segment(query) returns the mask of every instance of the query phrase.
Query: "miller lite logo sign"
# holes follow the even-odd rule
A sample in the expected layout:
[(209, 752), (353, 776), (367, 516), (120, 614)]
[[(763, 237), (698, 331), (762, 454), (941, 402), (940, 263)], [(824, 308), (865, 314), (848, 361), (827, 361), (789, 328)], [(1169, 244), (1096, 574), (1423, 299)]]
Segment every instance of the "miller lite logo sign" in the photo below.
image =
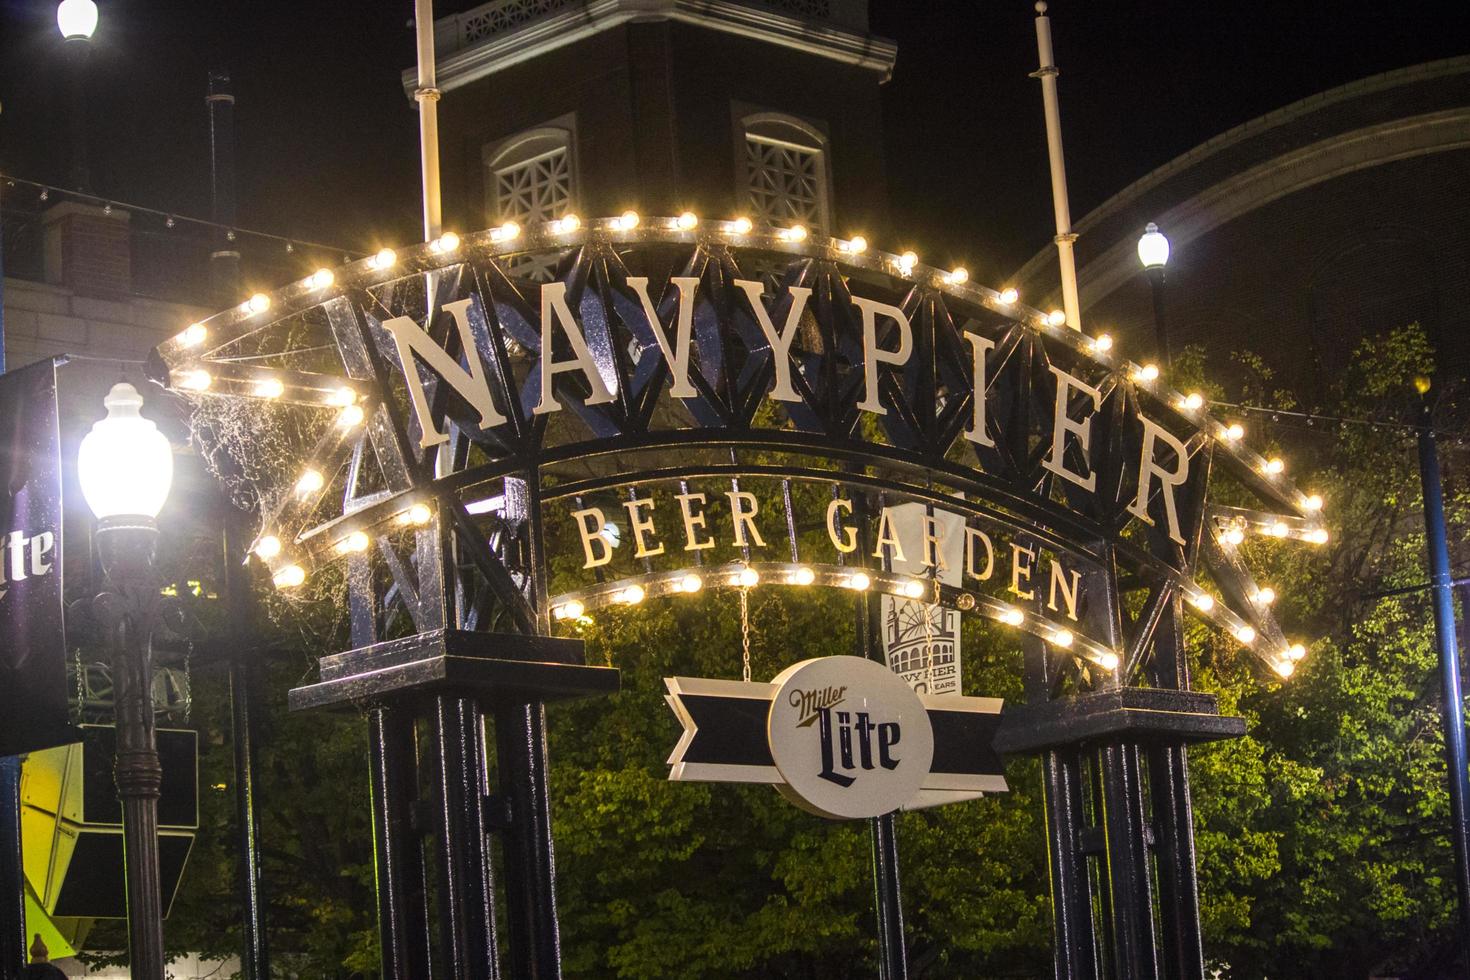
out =
[(685, 729), (670, 759), (670, 780), (768, 783), (801, 808), (830, 819), (854, 819), (968, 799), (1007, 789), (1000, 760), (991, 745), (1003, 705), (1000, 699), (957, 696), (920, 696), (883, 664), (857, 657), (841, 656), (807, 660), (791, 666), (767, 684), (696, 678), (665, 678), (669, 702)]

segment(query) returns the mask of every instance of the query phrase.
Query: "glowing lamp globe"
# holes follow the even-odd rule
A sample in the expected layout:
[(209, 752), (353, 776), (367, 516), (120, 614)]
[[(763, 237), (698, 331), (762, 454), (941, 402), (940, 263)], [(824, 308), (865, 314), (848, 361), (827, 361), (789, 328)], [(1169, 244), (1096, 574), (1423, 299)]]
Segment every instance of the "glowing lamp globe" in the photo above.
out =
[(154, 519), (162, 508), (171, 488), (173, 473), (173, 454), (169, 443), (153, 422), (139, 415), (144, 399), (131, 384), (121, 383), (114, 386), (104, 400), (107, 413), (82, 440), (78, 456), (78, 476), (86, 502), (99, 520), (126, 517)]
[(57, 23), (63, 37), (68, 40), (75, 39), (85, 40), (91, 38), (98, 24), (98, 8), (94, 0), (62, 0), (57, 9)]
[(1157, 225), (1151, 222), (1146, 225), (1145, 233), (1138, 241), (1137, 250), (1140, 261), (1145, 269), (1162, 268), (1167, 263), (1170, 253), (1170, 245), (1168, 240), (1158, 229)]

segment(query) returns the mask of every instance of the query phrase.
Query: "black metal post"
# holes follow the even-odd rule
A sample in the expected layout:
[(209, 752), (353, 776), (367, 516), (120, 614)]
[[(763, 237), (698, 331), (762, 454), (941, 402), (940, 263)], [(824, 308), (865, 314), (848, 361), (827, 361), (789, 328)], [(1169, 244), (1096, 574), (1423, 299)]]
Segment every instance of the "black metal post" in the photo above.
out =
[(64, 46), (69, 71), (70, 101), (70, 181), (73, 189), (87, 192), (90, 188), (90, 178), (87, 158), (85, 80), (87, 64), (90, 53), (90, 39), (80, 37), (65, 39)]
[(439, 816), (438, 851), (439, 921), (446, 976), (461, 980), (492, 980), (499, 975), (494, 928), (493, 889), (486, 806), (484, 733), (479, 710), (473, 699), (439, 695), (434, 700), (434, 729), (439, 750), (436, 775)]
[(28, 937), (25, 916), (25, 889), (20, 819), (20, 784), (22, 760), (19, 756), (0, 757), (0, 977), (18, 976), (25, 966)]
[(1470, 825), (1467, 804), (1470, 792), (1458, 653), (1440, 469), (1427, 383), (1421, 389), (1418, 423), (1418, 448), (1437, 646), (1439, 654), (1442, 691), (1442, 721), (1445, 738), (1451, 809), (1451, 836), (1455, 859), (1455, 877), (1459, 906), (1460, 946), (1470, 950)]
[[(236, 221), (236, 174), (234, 150), (233, 108), (235, 103), (229, 71), (221, 68), (209, 71), (206, 103), (209, 114), (212, 204), (211, 216), (216, 225), (233, 226)], [(228, 237), (231, 232), (217, 228), (212, 233), (215, 237), (210, 255), (210, 279), (213, 293), (224, 302), (235, 302), (240, 294), (239, 275), (240, 253)]]
[(1081, 850), (1081, 833), (1085, 820), (1078, 752), (1074, 749), (1066, 751), (1048, 751), (1041, 755), (1043, 799), (1048, 841), (1048, 862), (1054, 927), (1053, 938), (1053, 974), (1056, 980), (1091, 980), (1096, 976), (1091, 903), (1085, 854)]
[(1161, 367), (1167, 369), (1171, 364), (1171, 350), (1165, 304), (1165, 266), (1154, 266), (1145, 269), (1151, 285), (1157, 354)]
[(375, 869), (381, 956), (382, 980), (414, 980), (435, 975), (431, 968), (428, 910), (421, 839), (412, 826), (412, 812), (417, 798), (415, 773), (417, 753), (415, 723), (411, 712), (405, 708), (377, 706), (369, 714)]
[(114, 776), (123, 811), (124, 847), (131, 977), (141, 980), (164, 980), (165, 961), (162, 932), (162, 909), (157, 840), (157, 812), (162, 774), (157, 748), (152, 697), (152, 635), (158, 614), (159, 590), (153, 567), (158, 532), (152, 521), (141, 518), (101, 520), (96, 535), (106, 579), (106, 589), (95, 601), (99, 619), (109, 632), (117, 732)]
[(241, 561), (247, 550), (240, 541), (239, 515), (225, 505), (223, 514), (225, 587), (233, 627), (248, 638), (230, 662), (231, 733), (234, 761), (234, 785), (238, 838), (238, 877), (243, 913), (241, 962), (245, 980), (268, 980), (270, 972), (258, 824), (254, 793), (254, 721), (251, 707), (252, 657), (259, 646), (251, 606), (250, 583)]
[(505, 838), (506, 888), (516, 899), (509, 903), (508, 916), (511, 940), (511, 975), (520, 980), (557, 980), (561, 975), (559, 923), (555, 890), (555, 858), (550, 814), (544, 705), (540, 703), (497, 706), (495, 724), (501, 790), (509, 807), (509, 825)]

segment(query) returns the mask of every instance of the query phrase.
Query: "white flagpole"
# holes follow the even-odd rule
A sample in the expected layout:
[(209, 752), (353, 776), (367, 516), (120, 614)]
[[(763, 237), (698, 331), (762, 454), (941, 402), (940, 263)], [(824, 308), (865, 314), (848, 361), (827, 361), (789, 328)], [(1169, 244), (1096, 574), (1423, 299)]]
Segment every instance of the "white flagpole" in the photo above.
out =
[(1058, 251), (1066, 325), (1076, 330), (1081, 330), (1077, 283), (1073, 245), (1077, 236), (1072, 232), (1060, 122), (1057, 86), (1058, 69), (1055, 65), (1049, 19), (1046, 15), (1046, 2), (1036, 2), (1035, 8), (1037, 12), (1036, 29), (1040, 69), (1031, 76), (1040, 79), (1042, 86), (1056, 225), (1055, 243)]
[(437, 116), (437, 103), (440, 97), (436, 81), (432, 0), (415, 0), (415, 24), (417, 44), (418, 84), (414, 96), (419, 106), (424, 223), (425, 241), (432, 241), (442, 233), (442, 219)]

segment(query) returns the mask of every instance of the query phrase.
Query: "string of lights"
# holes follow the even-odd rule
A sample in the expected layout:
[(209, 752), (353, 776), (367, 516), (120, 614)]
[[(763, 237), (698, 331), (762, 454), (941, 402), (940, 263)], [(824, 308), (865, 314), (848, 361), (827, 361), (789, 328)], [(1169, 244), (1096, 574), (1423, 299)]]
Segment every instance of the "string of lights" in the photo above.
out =
[(182, 224), (223, 233), (227, 241), (236, 241), (241, 236), (277, 243), (284, 247), (286, 253), (293, 254), (298, 248), (338, 254), (344, 263), (360, 258), (362, 254), (337, 246), (220, 223), (59, 187), (1, 173), (0, 180), (7, 189), (23, 187), (35, 191), (37, 201), (47, 203), (56, 195), (101, 208), (107, 214), (116, 208), (129, 214), (145, 214), (161, 219), (165, 228), (171, 230)]
[[(1353, 425), (1392, 431), (1408, 436), (1414, 436), (1418, 430), (1414, 423), (1359, 418), (1219, 401), (1215, 401), (1211, 404), (1218, 408), (1267, 416), (1269, 422), (1298, 429), (1311, 428), (1325, 432), (1337, 428)], [(1463, 431), (1435, 428), (1435, 435), (1442, 439), (1454, 440), (1455, 445), (1463, 445), (1467, 434)]]

